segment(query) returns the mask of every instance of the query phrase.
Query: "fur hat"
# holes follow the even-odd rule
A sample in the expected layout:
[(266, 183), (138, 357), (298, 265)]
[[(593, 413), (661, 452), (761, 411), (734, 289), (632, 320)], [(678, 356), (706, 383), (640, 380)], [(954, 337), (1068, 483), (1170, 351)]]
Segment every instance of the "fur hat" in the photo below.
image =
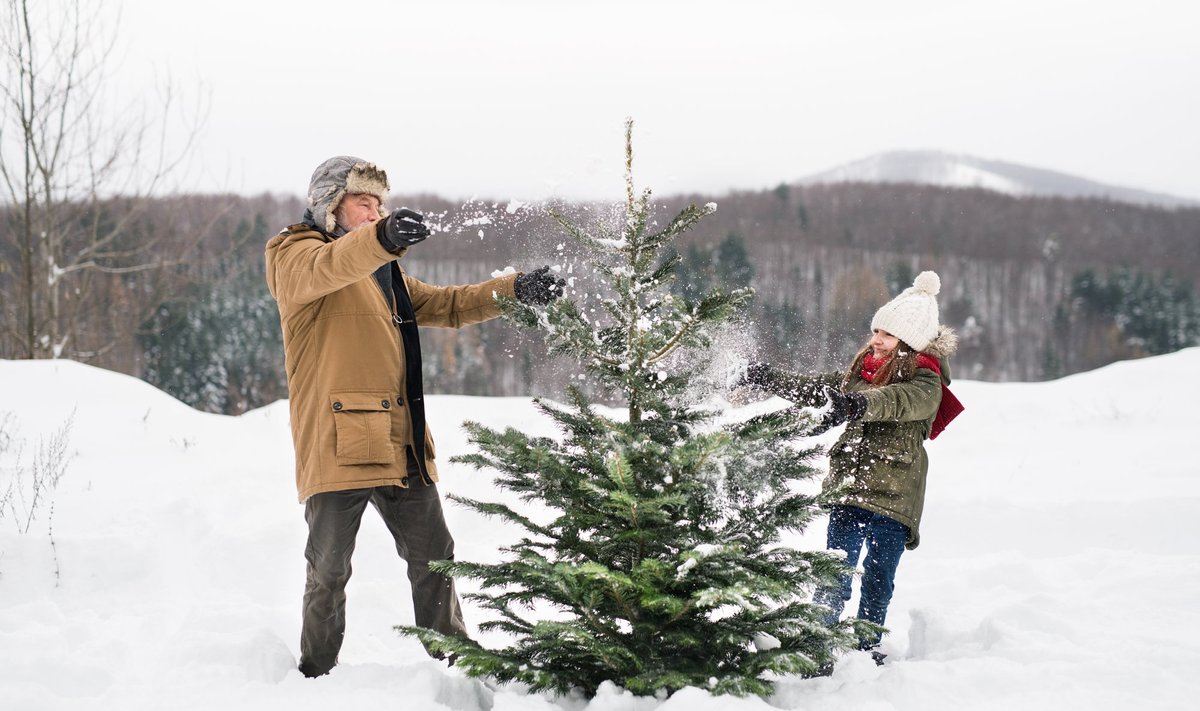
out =
[(917, 351), (924, 351), (939, 334), (939, 311), (936, 296), (940, 290), (940, 279), (934, 271), (924, 271), (917, 276), (912, 287), (908, 288), (877, 311), (871, 322), (871, 330), (880, 329), (899, 338)]
[(313, 172), (308, 192), (308, 207), (317, 226), (332, 234), (340, 234), (334, 213), (345, 194), (371, 194), (380, 200), (380, 218), (387, 216), (384, 206), (389, 187), (386, 173), (374, 164), (352, 156), (336, 156), (321, 163)]

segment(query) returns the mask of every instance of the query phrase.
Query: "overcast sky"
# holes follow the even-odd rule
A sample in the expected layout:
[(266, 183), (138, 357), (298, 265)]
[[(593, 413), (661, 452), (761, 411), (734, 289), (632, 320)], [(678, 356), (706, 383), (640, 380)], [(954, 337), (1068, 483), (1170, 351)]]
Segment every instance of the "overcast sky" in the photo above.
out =
[(894, 149), (938, 149), (1057, 170), (1111, 183), (1200, 199), (1200, 4), (1186, 0), (806, 1), (612, 0), (398, 0), (319, 2), (308, 0), (124, 0), (119, 30), (125, 58), (119, 77), (129, 87), (168, 73), (184, 91), (203, 85), (210, 111), (188, 188), (253, 194), (263, 191), (303, 194), (314, 165), (333, 154), (356, 154), (386, 168), (396, 193), (430, 192), (457, 199), (619, 198), (622, 194), (622, 120), (635, 118), (635, 177), (658, 194), (770, 187), (873, 154)]

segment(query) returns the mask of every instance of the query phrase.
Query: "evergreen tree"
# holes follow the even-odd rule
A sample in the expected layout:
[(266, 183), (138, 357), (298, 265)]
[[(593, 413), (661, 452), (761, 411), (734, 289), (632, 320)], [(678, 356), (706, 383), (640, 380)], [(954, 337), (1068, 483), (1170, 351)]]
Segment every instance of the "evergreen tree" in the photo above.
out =
[(1159, 277), (1125, 268), (1116, 270), (1103, 278), (1090, 269), (1074, 275), (1069, 293), (1076, 306), (1076, 320), (1083, 320), (1085, 329), (1091, 321), (1101, 328), (1116, 329), (1131, 352), (1124, 357), (1168, 353), (1200, 343), (1200, 307), (1189, 285), (1167, 274)]
[(718, 283), (727, 288), (736, 288), (749, 287), (753, 279), (754, 269), (743, 239), (735, 233), (731, 232), (718, 244), (713, 256), (714, 268)]
[[(512, 644), (499, 650), (418, 627), (397, 627), (437, 651), (457, 656), (456, 664), (470, 675), (524, 683), (536, 690), (579, 690), (591, 696), (606, 679), (641, 695), (696, 686), (718, 693), (769, 695), (774, 674), (811, 674), (855, 640), (848, 622), (831, 629), (821, 622), (825, 609), (808, 601), (816, 584), (830, 584), (842, 568), (841, 560), (824, 552), (800, 551), (781, 545), (782, 534), (801, 531), (818, 512), (816, 498), (798, 491), (795, 484), (814, 475), (807, 461), (815, 453), (790, 444), (809, 424), (793, 412), (776, 412), (737, 422), (721, 422), (719, 413), (702, 407), (688, 389), (712, 359), (712, 333), (750, 300), (751, 289), (715, 290), (692, 302), (669, 292), (677, 257), (663, 261), (662, 250), (716, 207), (690, 205), (660, 229), (652, 219), (649, 191), (636, 195), (632, 179), (631, 123), (626, 124), (626, 214), (619, 226), (597, 225), (591, 231), (558, 214), (561, 226), (590, 251), (592, 264), (609, 288), (600, 303), (601, 321), (591, 320), (575, 302), (562, 298), (542, 312), (508, 301), (507, 316), (543, 332), (551, 352), (576, 356), (593, 385), (620, 396), (624, 417), (606, 417), (595, 409), (579, 388), (568, 389), (568, 405), (537, 401), (538, 408), (560, 426), (562, 438), (531, 437), (513, 428), (498, 431), (470, 422), (465, 425), (478, 452), (455, 460), (499, 472), (496, 484), (554, 512), (550, 522), (539, 522), (505, 504), (450, 497), (482, 513), (502, 517), (526, 532), (495, 564), (448, 561), (433, 564), (436, 571), (480, 580), (484, 591), (467, 597), (495, 614), (479, 628), (506, 632)], [(553, 611), (553, 619), (531, 619), (535, 607)]]
[(793, 364), (800, 360), (801, 355), (813, 349), (813, 344), (806, 344), (803, 339), (806, 329), (806, 323), (799, 305), (792, 302), (789, 298), (785, 298), (780, 304), (761, 303), (761, 318), (756, 320), (757, 340), (765, 361)]
[[(248, 260), (237, 254), (224, 255), (208, 272), (175, 292), (171, 299), (161, 304), (143, 325), (138, 337), (144, 356), (143, 379), (191, 406), (211, 413), (238, 414), (287, 396), (283, 373), (281, 328), (276, 307), (264, 282), (262, 259)], [(253, 223), (238, 224), (237, 234), (258, 236), (268, 231), (260, 214)]]
[[(710, 250), (694, 244), (689, 244), (674, 271), (674, 277), (672, 281), (672, 292), (688, 301), (697, 301), (704, 294), (710, 291), (713, 287), (713, 258)], [(673, 259), (673, 254), (664, 254), (664, 262)]]
[(671, 283), (671, 292), (687, 301), (697, 301), (717, 283), (727, 290), (732, 290), (750, 286), (753, 278), (754, 268), (744, 241), (738, 234), (731, 232), (714, 247), (702, 247), (695, 244), (689, 244), (681, 257), (673, 245), (662, 249), (659, 257), (660, 265), (678, 259), (679, 263), (675, 266)]
[(897, 294), (912, 285), (914, 279), (916, 275), (910, 263), (903, 261), (894, 262), (887, 272), (886, 279), (888, 294)]

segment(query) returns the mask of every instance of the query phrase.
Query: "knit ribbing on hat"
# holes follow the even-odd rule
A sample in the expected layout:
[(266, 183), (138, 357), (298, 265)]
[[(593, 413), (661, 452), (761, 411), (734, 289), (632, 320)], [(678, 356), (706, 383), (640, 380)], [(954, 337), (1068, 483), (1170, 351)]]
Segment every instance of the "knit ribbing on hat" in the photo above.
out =
[(939, 322), (939, 313), (936, 296), (940, 291), (940, 279), (935, 272), (926, 271), (919, 274), (914, 281), (913, 285), (879, 309), (872, 320), (871, 330), (880, 329), (900, 339), (918, 351), (923, 351), (938, 334)]
[(345, 194), (371, 194), (380, 200), (380, 217), (386, 216), (384, 205), (389, 188), (386, 173), (373, 164), (354, 156), (334, 156), (318, 166), (311, 177), (308, 195), (308, 205), (318, 226), (333, 234), (339, 233), (336, 222), (335, 211)]

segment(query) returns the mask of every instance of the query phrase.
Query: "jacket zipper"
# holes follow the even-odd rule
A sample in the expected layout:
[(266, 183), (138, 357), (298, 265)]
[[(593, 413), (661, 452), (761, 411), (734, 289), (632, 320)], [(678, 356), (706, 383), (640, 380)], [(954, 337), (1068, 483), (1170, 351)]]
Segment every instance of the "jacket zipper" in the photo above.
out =
[(394, 302), (384, 290), (377, 280), (372, 278), (384, 299), (389, 311), (393, 323), (398, 329), (402, 324), (415, 322), (412, 320), (406, 321), (397, 314)]

